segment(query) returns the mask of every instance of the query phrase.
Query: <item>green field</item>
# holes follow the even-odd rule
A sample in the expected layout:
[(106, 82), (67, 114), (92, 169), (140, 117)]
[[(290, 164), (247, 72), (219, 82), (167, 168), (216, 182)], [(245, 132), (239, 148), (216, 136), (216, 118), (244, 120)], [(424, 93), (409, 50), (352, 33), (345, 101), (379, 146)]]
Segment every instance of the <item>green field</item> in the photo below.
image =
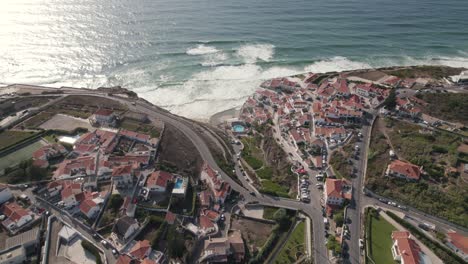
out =
[(396, 230), (396, 228), (380, 216), (375, 217), (374, 214), (371, 218), (371, 256), (374, 262), (380, 264), (395, 264), (391, 251), (391, 247), (393, 243), (391, 237), (391, 233)]
[(256, 170), (260, 169), (263, 165), (263, 151), (259, 148), (256, 146), (260, 145), (261, 138), (257, 137), (243, 137), (242, 142), (244, 147), (242, 151), (242, 155), (244, 160), (255, 170)]
[(265, 219), (274, 220), (273, 217), (276, 212), (277, 212), (278, 208), (274, 207), (270, 207), (266, 206), (265, 208), (264, 206), (263, 217)]
[(268, 193), (274, 195), (285, 197), (289, 197), (288, 193), (289, 189), (287, 187), (271, 181), (269, 180), (262, 180), (261, 182), (262, 188), (259, 190), (262, 192)]
[(300, 222), (291, 234), (288, 240), (278, 255), (274, 263), (278, 264), (291, 263), (295, 263), (301, 256), (305, 254), (305, 222)]
[(24, 160), (30, 159), (32, 157), (32, 153), (41, 147), (42, 145), (40, 141), (37, 141), (24, 147), (18, 150), (0, 158), (0, 171), (3, 171), (5, 168), (13, 166)]
[(13, 145), (35, 134), (35, 132), (30, 132), (16, 131), (6, 130), (8, 131), (1, 132), (0, 135), (0, 149), (4, 149), (5, 148)]

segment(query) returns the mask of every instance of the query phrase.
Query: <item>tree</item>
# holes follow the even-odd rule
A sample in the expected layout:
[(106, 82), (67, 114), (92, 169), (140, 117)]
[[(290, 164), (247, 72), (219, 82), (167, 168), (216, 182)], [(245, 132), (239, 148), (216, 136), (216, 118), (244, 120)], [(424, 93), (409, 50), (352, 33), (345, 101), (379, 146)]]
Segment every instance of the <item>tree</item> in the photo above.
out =
[(391, 110), (395, 109), (396, 105), (396, 89), (392, 89), (390, 92), (389, 96), (386, 98), (383, 104), (383, 105), (386, 109)]
[(109, 207), (114, 213), (118, 211), (122, 205), (123, 203), (123, 198), (118, 194), (112, 194), (112, 195), (109, 200)]
[(185, 243), (183, 238), (177, 231), (175, 226), (171, 226), (168, 231), (166, 237), (168, 249), (169, 251), (169, 255), (174, 258), (174, 257), (178, 257), (179, 258), (183, 256), (185, 249)]
[(340, 212), (338, 213), (336, 213), (333, 217), (333, 219), (337, 226), (342, 226), (344, 221), (344, 218), (342, 213)]

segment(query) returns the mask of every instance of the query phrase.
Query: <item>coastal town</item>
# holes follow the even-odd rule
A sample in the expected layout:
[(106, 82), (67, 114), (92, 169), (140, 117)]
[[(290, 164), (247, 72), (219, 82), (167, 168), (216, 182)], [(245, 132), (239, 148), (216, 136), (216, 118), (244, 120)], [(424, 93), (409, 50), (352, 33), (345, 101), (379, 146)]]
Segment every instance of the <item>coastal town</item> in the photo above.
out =
[(457, 68), (420, 66), (324, 73), (307, 73), (264, 81), (235, 113), (208, 124), (179, 117), (151, 104), (134, 93), (119, 87), (91, 89), (55, 88), (15, 84), (0, 88), (0, 218), (1, 222), (0, 263), (116, 263), (120, 264), (185, 263), (468, 263), (468, 212), (466, 206), (468, 195), (468, 70)]

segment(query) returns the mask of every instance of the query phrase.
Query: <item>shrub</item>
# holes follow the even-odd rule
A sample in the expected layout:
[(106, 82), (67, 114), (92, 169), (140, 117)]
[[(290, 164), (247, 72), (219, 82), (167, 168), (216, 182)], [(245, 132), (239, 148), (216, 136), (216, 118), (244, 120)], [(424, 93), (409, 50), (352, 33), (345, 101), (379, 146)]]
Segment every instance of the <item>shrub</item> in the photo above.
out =
[(86, 240), (82, 240), (81, 244), (84, 249), (94, 255), (96, 259), (96, 264), (102, 264), (101, 256), (99, 250), (92, 244)]

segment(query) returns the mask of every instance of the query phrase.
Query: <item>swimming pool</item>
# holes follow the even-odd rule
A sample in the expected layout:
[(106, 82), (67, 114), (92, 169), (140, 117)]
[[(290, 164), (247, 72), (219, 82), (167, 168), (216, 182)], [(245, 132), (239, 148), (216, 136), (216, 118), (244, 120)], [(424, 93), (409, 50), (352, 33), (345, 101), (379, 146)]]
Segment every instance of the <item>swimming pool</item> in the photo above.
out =
[(234, 132), (241, 133), (245, 131), (245, 130), (244, 126), (240, 125), (234, 125), (232, 129), (233, 129)]
[(182, 188), (183, 180), (182, 178), (177, 178), (176, 182), (175, 183), (175, 188), (178, 189)]

